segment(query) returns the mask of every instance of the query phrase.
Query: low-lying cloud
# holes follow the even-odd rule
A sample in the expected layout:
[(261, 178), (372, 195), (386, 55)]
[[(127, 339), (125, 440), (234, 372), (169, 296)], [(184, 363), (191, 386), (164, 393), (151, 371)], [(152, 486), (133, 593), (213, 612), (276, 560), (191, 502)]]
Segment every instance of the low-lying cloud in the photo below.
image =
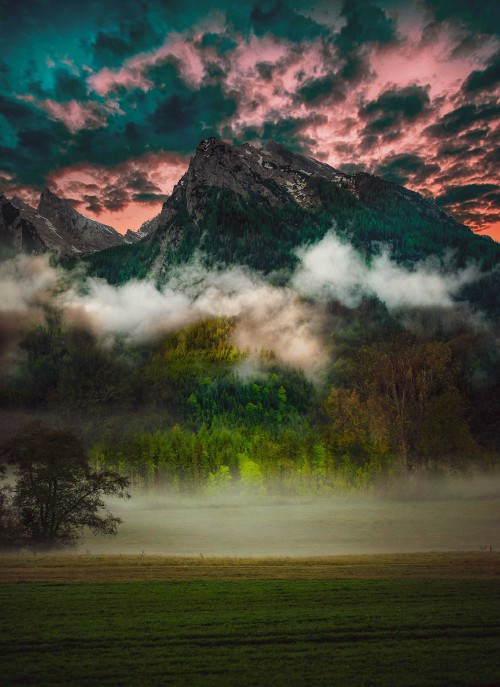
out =
[(174, 331), (193, 322), (212, 317), (235, 317), (238, 321), (235, 336), (235, 344), (250, 351), (271, 350), (283, 361), (313, 373), (327, 360), (319, 334), (320, 320), (317, 307), (304, 303), (295, 289), (271, 286), (260, 276), (243, 267), (235, 267), (218, 271), (205, 269), (198, 259), (191, 264), (176, 270), (166, 285), (159, 291), (151, 281), (131, 281), (119, 287), (114, 287), (100, 279), (89, 279), (87, 292), (84, 296), (72, 291), (64, 295), (64, 310), (70, 322), (87, 322), (96, 333), (106, 336), (121, 335), (136, 341), (144, 341), (161, 332)]
[(45, 257), (30, 257), (23, 255), (19, 255), (14, 258), (0, 263), (0, 366), (10, 363), (15, 352), (15, 347), (26, 327), (39, 322), (43, 322), (44, 316), (43, 307), (53, 299), (52, 291), (59, 274), (49, 266), (48, 261)]
[(313, 246), (300, 249), (296, 252), (302, 263), (291, 281), (299, 294), (318, 299), (335, 299), (350, 307), (356, 307), (365, 295), (374, 295), (390, 309), (414, 307), (450, 307), (453, 303), (453, 298), (463, 286), (478, 278), (478, 270), (472, 265), (457, 271), (447, 273), (434, 261), (428, 260), (417, 264), (411, 270), (401, 266), (391, 260), (387, 249), (372, 259), (370, 264), (349, 244), (339, 238), (331, 231), (319, 242)]
[(216, 316), (236, 317), (238, 322), (234, 336), (236, 345), (254, 352), (269, 350), (284, 362), (301, 368), (313, 378), (329, 358), (322, 333), (325, 329), (325, 304), (333, 299), (350, 308), (357, 307), (364, 296), (376, 296), (390, 309), (437, 307), (449, 308), (461, 287), (477, 278), (478, 270), (472, 266), (453, 272), (445, 270), (436, 263), (422, 262), (410, 269), (397, 265), (386, 250), (368, 262), (351, 245), (341, 240), (331, 231), (315, 245), (300, 248), (297, 252), (300, 262), (287, 286), (273, 286), (261, 275), (241, 266), (222, 269), (207, 269), (198, 258), (171, 271), (168, 282), (159, 290), (152, 281), (132, 281), (120, 286), (113, 286), (99, 278), (87, 277), (85, 293), (74, 286), (56, 291), (55, 286), (61, 282), (62, 270), (50, 267), (47, 258), (19, 256), (0, 265), (0, 320), (4, 333), (4, 349), (11, 338), (10, 332), (40, 319), (43, 306), (50, 304), (59, 309), (67, 323), (87, 327), (105, 341), (119, 336), (134, 342), (146, 341), (163, 332), (174, 331), (193, 322)]

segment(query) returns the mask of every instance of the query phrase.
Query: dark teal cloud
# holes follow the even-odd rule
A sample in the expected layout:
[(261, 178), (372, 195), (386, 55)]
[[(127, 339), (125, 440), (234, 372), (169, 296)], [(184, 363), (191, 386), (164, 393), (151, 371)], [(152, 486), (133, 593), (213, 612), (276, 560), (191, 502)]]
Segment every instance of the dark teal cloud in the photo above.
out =
[(468, 129), (478, 123), (483, 124), (496, 119), (500, 116), (500, 105), (496, 102), (491, 102), (479, 104), (473, 103), (464, 104), (440, 118), (436, 123), (430, 126), (425, 130), (430, 136), (438, 138), (454, 135)]
[(493, 89), (496, 85), (500, 83), (500, 53), (497, 53), (491, 61), (491, 63), (483, 70), (474, 70), (462, 84), (462, 91), (467, 94), (476, 94), (480, 91), (488, 91)]
[(346, 96), (346, 88), (341, 78), (334, 75), (328, 75), (323, 77), (306, 81), (302, 87), (297, 91), (297, 98), (302, 99), (307, 103), (311, 105), (316, 105), (326, 100), (337, 102), (344, 100)]
[(141, 192), (143, 193), (136, 193), (131, 195), (131, 200), (135, 202), (142, 202), (150, 204), (151, 203), (161, 203), (167, 200), (169, 196), (165, 194), (157, 193), (147, 193)]
[(482, 0), (475, 1), (471, 0), (425, 0), (425, 4), (438, 22), (445, 21), (460, 23), (470, 31), (474, 33), (479, 32), (485, 34), (500, 34), (500, 4), (494, 1)]
[[(150, 181), (143, 171), (135, 170), (129, 174), (121, 175), (118, 183), (113, 183), (100, 187), (82, 184), (83, 189), (81, 202), (86, 210), (99, 214), (105, 210), (115, 211), (124, 209), (130, 202), (153, 204), (159, 205), (165, 201), (168, 196), (164, 194), (158, 186)], [(91, 192), (98, 189), (99, 195)]]
[(200, 42), (200, 48), (215, 48), (218, 54), (223, 55), (235, 49), (239, 44), (227, 35), (215, 33), (205, 33)]
[(154, 111), (147, 119), (153, 133), (166, 143), (167, 149), (181, 149), (185, 151), (193, 150), (201, 138), (206, 138), (217, 134), (216, 126), (219, 121), (233, 114), (236, 110), (236, 102), (224, 96), (219, 85), (215, 85), (191, 92), (186, 89), (160, 99)]
[(83, 101), (87, 99), (87, 87), (83, 78), (75, 76), (66, 69), (57, 68), (59, 69), (54, 70), (54, 85), (53, 94), (55, 99), (59, 101), (72, 100), (76, 100)]
[(403, 128), (428, 115), (430, 111), (430, 100), (427, 87), (411, 85), (406, 87), (389, 89), (380, 94), (376, 99), (364, 104), (358, 112), (359, 117), (367, 123), (362, 131), (364, 149), (374, 148), (379, 142), (379, 136), (385, 143), (400, 137)]
[(12, 173), (20, 182), (30, 184), (42, 184), (48, 173), (59, 166), (61, 155), (61, 151), (68, 139), (68, 132), (62, 124), (49, 120), (45, 115), (30, 104), (0, 94), (0, 152), (1, 168)]
[(303, 132), (311, 124), (324, 124), (327, 118), (313, 113), (306, 117), (284, 117), (280, 119), (265, 122), (262, 128), (258, 128), (250, 127), (246, 128), (242, 135), (235, 139), (235, 143), (240, 143), (249, 142), (257, 140), (262, 141), (274, 141), (295, 152), (308, 154), (311, 146), (316, 142)]
[(493, 192), (497, 192), (500, 187), (494, 184), (467, 184), (469, 185), (456, 186), (452, 186), (443, 194), (439, 196), (435, 201), (442, 206), (446, 206), (471, 200), (478, 200), (487, 196)]
[(149, 51), (161, 45), (168, 30), (168, 22), (155, 20), (154, 12), (149, 16), (146, 3), (130, 0), (115, 8), (116, 16), (112, 25), (106, 29), (99, 29), (93, 38), (84, 42), (93, 52), (93, 67), (98, 68), (105, 66), (111, 68), (118, 67), (128, 58), (140, 52)]
[(253, 30), (258, 37), (267, 33), (294, 42), (311, 41), (327, 33), (326, 28), (307, 17), (298, 13), (288, 4), (282, 0), (261, 0), (255, 4), (250, 15)]
[(375, 168), (375, 174), (395, 183), (402, 185), (406, 185), (410, 180), (414, 183), (420, 183), (431, 177), (435, 176), (440, 170), (439, 165), (435, 163), (429, 163), (423, 158), (415, 154), (396, 154), (387, 157), (384, 161)]
[(274, 72), (274, 67), (271, 63), (267, 62), (261, 62), (256, 64), (256, 68), (259, 75), (263, 80), (268, 82), (272, 81), (273, 76)]
[(346, 20), (346, 24), (341, 30), (336, 41), (339, 48), (344, 52), (348, 52), (355, 47), (369, 43), (387, 44), (396, 40), (396, 26), (394, 20), (386, 15), (383, 9), (375, 3), (364, 0), (345, 0), (341, 14)]

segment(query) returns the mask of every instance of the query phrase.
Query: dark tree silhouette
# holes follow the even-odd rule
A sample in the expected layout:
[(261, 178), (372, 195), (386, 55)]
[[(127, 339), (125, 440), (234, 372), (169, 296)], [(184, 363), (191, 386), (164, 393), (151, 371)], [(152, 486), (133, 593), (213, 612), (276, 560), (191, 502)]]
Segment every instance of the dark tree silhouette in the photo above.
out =
[(117, 525), (122, 521), (108, 511), (103, 500), (104, 495), (128, 498), (128, 479), (111, 470), (95, 471), (89, 467), (82, 442), (70, 431), (49, 429), (37, 424), (25, 428), (4, 446), (4, 454), (15, 467), (16, 480), (10, 501), (6, 506), (5, 522), (12, 518), (19, 523), (19, 545), (24, 545), (37, 549), (46, 549), (75, 546), (81, 538), (84, 528), (89, 528), (95, 534), (116, 534)]

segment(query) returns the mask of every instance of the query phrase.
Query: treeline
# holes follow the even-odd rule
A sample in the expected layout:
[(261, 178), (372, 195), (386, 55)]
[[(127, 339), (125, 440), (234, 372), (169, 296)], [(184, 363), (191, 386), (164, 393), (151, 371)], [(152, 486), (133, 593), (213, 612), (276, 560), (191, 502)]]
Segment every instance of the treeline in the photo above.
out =
[(28, 332), (19, 345), (23, 358), (12, 374), (4, 378), (0, 393), (0, 400), (3, 406), (36, 409), (59, 407), (89, 413), (117, 409), (130, 410), (155, 409), (163, 413), (166, 421), (180, 421), (193, 427), (223, 418), (225, 422), (274, 425), (298, 421), (309, 414), (315, 394), (313, 386), (300, 371), (280, 365), (272, 353), (264, 352), (259, 361), (259, 370), (253, 378), (247, 380), (238, 373), (239, 366), (248, 356), (248, 351), (238, 349), (231, 340), (237, 320), (229, 318), (215, 318), (200, 322), (163, 337), (148, 345), (139, 345), (116, 340), (112, 345), (101, 344), (89, 330), (64, 327), (56, 315), (52, 313), (46, 326), (39, 326)]
[(235, 491), (248, 495), (324, 495), (366, 488), (403, 471), (401, 460), (396, 456), (382, 453), (366, 456), (366, 460), (358, 461), (346, 451), (338, 453), (329, 446), (327, 439), (306, 426), (299, 429), (289, 427), (275, 431), (259, 426), (203, 426), (195, 431), (176, 425), (168, 430), (153, 432), (137, 432), (109, 441), (98, 442), (91, 450), (90, 459), (94, 469), (112, 468), (129, 478), (132, 490), (143, 491), (152, 494), (203, 492), (216, 495)]

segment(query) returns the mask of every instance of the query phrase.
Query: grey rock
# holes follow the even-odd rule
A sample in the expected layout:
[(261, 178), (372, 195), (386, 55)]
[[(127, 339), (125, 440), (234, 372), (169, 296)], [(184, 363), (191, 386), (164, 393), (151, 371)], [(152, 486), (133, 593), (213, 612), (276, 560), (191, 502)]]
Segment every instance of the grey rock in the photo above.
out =
[(73, 249), (82, 253), (89, 253), (125, 243), (124, 236), (111, 227), (90, 219), (78, 212), (66, 201), (60, 198), (45, 187), (42, 192), (37, 210), (38, 214), (48, 219), (57, 230), (68, 237)]
[(0, 196), (0, 244), (16, 252), (20, 251), (35, 255), (50, 251), (62, 254), (79, 252), (71, 243), (69, 236), (58, 231), (50, 221), (18, 198), (9, 199), (4, 196)]

